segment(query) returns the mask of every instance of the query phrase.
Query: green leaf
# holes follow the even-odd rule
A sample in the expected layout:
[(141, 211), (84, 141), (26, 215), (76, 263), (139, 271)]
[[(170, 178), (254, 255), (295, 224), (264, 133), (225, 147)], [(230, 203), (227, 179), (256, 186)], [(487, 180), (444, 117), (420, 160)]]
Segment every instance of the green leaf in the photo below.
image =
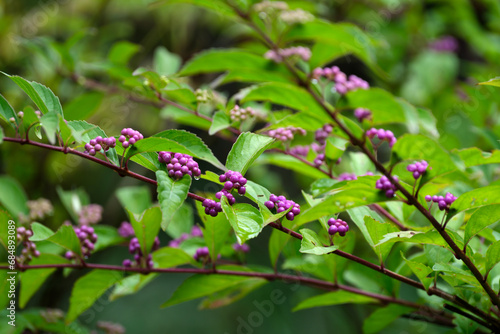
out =
[(164, 247), (152, 253), (154, 263), (160, 268), (168, 268), (175, 267), (186, 264), (190, 264), (196, 266), (198, 265), (194, 258), (188, 254), (183, 250), (178, 248)]
[(345, 304), (357, 304), (374, 303), (378, 303), (377, 299), (361, 295), (346, 291), (340, 290), (312, 297), (305, 300), (298, 304), (293, 310), (294, 311), (310, 308), (316, 307), (336, 305)]
[(396, 232), (400, 230), (395, 226), (393, 224), (380, 222), (369, 216), (365, 216), (364, 219), (365, 225), (372, 240), (374, 244), (373, 247), (379, 258), (379, 262), (384, 262), (392, 247), (392, 244), (383, 244), (375, 246), (379, 241), (383, 239), (386, 234)]
[(199, 305), (200, 309), (214, 309), (219, 307), (226, 306), (232, 303), (241, 299), (247, 295), (254, 290), (258, 288), (267, 283), (267, 281), (259, 278), (250, 278), (239, 283), (224, 290), (209, 295)]
[(370, 334), (379, 333), (385, 328), (401, 316), (405, 314), (410, 313), (413, 309), (409, 307), (404, 306), (395, 304), (391, 304), (385, 307), (380, 308), (373, 312), (369, 317), (364, 320), (363, 327), (363, 334)]
[(375, 182), (380, 177), (374, 176), (364, 176), (352, 181), (344, 182), (335, 184), (335, 192), (331, 195), (329, 195), (323, 199), (317, 204), (305, 210), (301, 214), (297, 216), (296, 224), (300, 225), (329, 215), (347, 210), (352, 208), (375, 203), (387, 201), (388, 200), (386, 196), (375, 188)]
[(486, 254), (486, 272), (489, 272), (499, 261), (500, 263), (500, 241), (497, 241), (489, 246), (487, 251)]
[(81, 245), (79, 240), (72, 226), (66, 225), (62, 225), (53, 235), (46, 239), (46, 240), (58, 245), (66, 249), (71, 251), (81, 257), (82, 257), (81, 249)]
[(272, 229), (271, 235), (268, 246), (269, 250), (269, 255), (271, 264), (274, 269), (277, 269), (277, 264), (279, 256), (286, 245), (291, 239), (291, 236), (278, 230)]
[(163, 0), (158, 3), (170, 4), (181, 3), (185, 3), (194, 5), (198, 7), (202, 7), (212, 11), (217, 14), (232, 18), (236, 16), (234, 10), (227, 4), (221, 0)]
[(94, 302), (100, 298), (106, 291), (121, 279), (122, 275), (121, 272), (105, 270), (94, 270), (79, 279), (74, 284), (70, 299), (70, 304), (66, 319), (66, 323), (71, 323), (81, 314), (94, 304)]
[(0, 117), (8, 124), (10, 124), (13, 128), (14, 126), (15, 125), (10, 122), (10, 118), (14, 118), (16, 120), (15, 124), (19, 124), (19, 122), (17, 114), (12, 107), (4, 97), (0, 94)]
[(49, 228), (39, 223), (35, 222), (31, 224), (31, 227), (33, 234), (29, 239), (31, 241), (39, 241), (47, 239), (53, 235), (54, 235), (54, 232)]
[(451, 206), (449, 215), (450, 217), (458, 213), (469, 209), (476, 208), (488, 205), (496, 204), (500, 204), (500, 186), (485, 186), (487, 187), (478, 188), (460, 195)]
[[(5, 211), (0, 209), (0, 221), (5, 222), (2, 224), (0, 224), (0, 244), (4, 247), (7, 252), (8, 248), (8, 239), (9, 225), (14, 224), (16, 222), (12, 221), (14, 223), (9, 224), (9, 220), (11, 220), (11, 218), (9, 214)], [(2, 305), (0, 302), (0, 307), (2, 307)], [(2, 299), (0, 299), (1, 303)]]
[(200, 217), (203, 222), (204, 226), (203, 232), (203, 236), (205, 243), (209, 250), (210, 257), (213, 263), (217, 260), (217, 257), (229, 236), (231, 230), (231, 226), (228, 220), (225, 215), (219, 214), (215, 217), (205, 214), (204, 209), (200, 202), (196, 202), (196, 206)]
[(9, 212), (13, 217), (17, 217), (21, 214), (28, 216), (29, 214), (29, 210), (26, 204), (28, 199), (22, 187), (19, 182), (15, 179), (7, 175), (3, 175), (5, 176), (0, 176), (0, 202)]
[(419, 279), (424, 286), (427, 291), (432, 283), (433, 283), (434, 279), (431, 277), (427, 277), (429, 274), (433, 272), (432, 268), (431, 268), (420, 262), (412, 261), (406, 259), (403, 252), (401, 252), (401, 256), (412, 271)]
[(287, 155), (283, 154), (271, 153), (264, 153), (257, 159), (256, 164), (269, 164), (273, 165), (290, 170), (315, 179), (322, 178), (326, 176), (323, 172), (319, 171), (318, 169), (299, 160), (294, 157)]
[[(21, 290), (20, 288), (19, 306), (23, 309), (31, 298), (38, 290), (47, 279), (57, 268), (43, 268), (45, 269), (29, 270), (25, 271), (20, 274)], [(34, 257), (30, 264), (31, 265), (63, 264), (70, 262), (68, 260), (57, 255), (51, 254), (41, 254), (38, 258)]]
[(285, 106), (305, 113), (315, 117), (325, 123), (331, 123), (331, 117), (306, 90), (295, 85), (285, 83), (273, 82), (271, 83), (265, 83), (253, 86), (244, 90), (240, 103), (244, 103), (250, 101), (268, 101), (274, 104)]
[(146, 210), (141, 214), (135, 214), (127, 210), (129, 217), (131, 223), (134, 229), (135, 235), (138, 239), (141, 246), (142, 255), (146, 256), (149, 254), (152, 247), (155, 239), (160, 229), (161, 221), (161, 212), (159, 207), (153, 207)]
[(404, 123), (406, 120), (405, 114), (403, 108), (393, 95), (382, 89), (376, 87), (365, 90), (366, 89), (357, 89), (346, 94), (347, 100), (348, 100), (347, 105), (352, 108), (364, 108), (368, 109), (372, 112), (373, 124), (396, 123)]
[(78, 96), (65, 106), (65, 117), (67, 121), (76, 120), (83, 120), (87, 119), (95, 113), (103, 100), (104, 94), (100, 92), (88, 92)]
[(175, 213), (182, 205), (186, 200), (192, 179), (190, 175), (184, 175), (180, 180), (174, 180), (168, 176), (166, 172), (159, 169), (156, 173), (156, 177), (158, 185), (157, 192), (158, 190), (158, 202), (159, 202), (162, 215), (161, 228), (165, 231), (174, 217)]
[(186, 202), (174, 213), (174, 216), (172, 220), (165, 231), (169, 235), (174, 239), (178, 238), (184, 233), (190, 234), (191, 230), (194, 223), (193, 209), (192, 209), (191, 205)]
[(184, 302), (206, 296), (208, 296), (216, 292), (229, 288), (249, 279), (248, 277), (223, 275), (213, 274), (215, 275), (197, 275), (187, 278), (182, 284), (174, 293), (168, 301), (161, 305), (162, 308), (172, 306)]
[(478, 83), (478, 85), (487, 85), (491, 86), (500, 87), (500, 77), (496, 77), (484, 82)]
[(455, 151), (459, 156), (464, 163), (466, 167), (478, 166), (479, 165), (500, 163), (500, 150), (495, 150), (491, 152), (483, 152), (479, 149), (474, 147), (475, 148), (469, 148)]
[(474, 212), (466, 224), (465, 229), (464, 241), (467, 243), (477, 234), (484, 229), (489, 226), (500, 220), (500, 205), (491, 205), (489, 206), (481, 207)]
[(181, 65), (182, 61), (181, 57), (179, 55), (169, 52), (164, 46), (160, 46), (155, 49), (154, 53), (153, 64), (155, 72), (161, 75), (169, 76), (176, 73), (179, 69)]
[(299, 251), (302, 253), (312, 254), (317, 255), (321, 255), (330, 253), (338, 249), (338, 245), (327, 246), (323, 245), (323, 244), (320, 240), (318, 235), (313, 231), (309, 229), (301, 229), (300, 232), (304, 238), (301, 241), (301, 247)]
[[(220, 169), (225, 170), (224, 165), (215, 157), (213, 153), (203, 141), (196, 135), (192, 133), (182, 130), (178, 130), (174, 129), (172, 130), (168, 130), (155, 134), (153, 137), (165, 138), (174, 141), (188, 149), (191, 153), (192, 156), (206, 161), (210, 163), (214, 166)], [(179, 151), (163, 149), (160, 151), (168, 151), (177, 152)]]
[(140, 46), (127, 41), (121, 41), (114, 44), (108, 54), (108, 60), (113, 63), (119, 65), (127, 65), (131, 58), (140, 50)]
[(209, 135), (212, 135), (231, 126), (231, 120), (229, 116), (222, 110), (218, 110), (214, 115), (212, 121), (212, 123), (209, 130)]
[(266, 149), (275, 140), (272, 138), (248, 132), (243, 132), (238, 138), (232, 147), (227, 157), (226, 166), (229, 170), (240, 172), (243, 176), (250, 166)]
[(249, 239), (256, 237), (262, 231), (264, 220), (262, 215), (259, 210), (249, 204), (244, 203), (242, 204), (236, 204), (232, 206), (227, 203), (227, 198), (223, 196), (222, 207), (224, 213), (234, 230), (238, 241), (241, 245)]
[(447, 243), (444, 240), (437, 231), (431, 231), (433, 230), (423, 233), (424, 232), (409, 231), (400, 231), (386, 234), (383, 239), (378, 242), (375, 246), (377, 246), (386, 243), (403, 242), (407, 242), (419, 244), (428, 244), (435, 245), (443, 247), (448, 247)]
[(159, 273), (150, 273), (146, 275), (142, 274), (134, 274), (126, 277), (117, 282), (113, 290), (109, 296), (109, 300), (112, 301), (125, 296), (135, 294), (157, 277)]
[(42, 113), (45, 114), (52, 112), (60, 115), (64, 117), (62, 107), (59, 100), (49, 88), (43, 85), (36, 82), (30, 81), (18, 76), (12, 76), (2, 72), (3, 74), (7, 76), (15, 82), (31, 99), (37, 106)]
[(152, 206), (152, 202), (151, 193), (149, 187), (145, 186), (132, 186), (128, 187), (122, 187), (116, 190), (116, 195), (122, 207), (136, 214), (140, 214)]
[(40, 119), (40, 124), (44, 130), (47, 137), (50, 143), (53, 144), (56, 142), (56, 132), (58, 131), (59, 127), (59, 119), (58, 115), (52, 112), (43, 115)]
[(95, 243), (95, 247), (94, 252), (96, 252), (111, 246), (126, 243), (128, 240), (120, 236), (116, 228), (111, 226), (105, 225), (95, 225), (93, 227), (95, 232), (98, 236), (97, 242)]
[(90, 204), (90, 200), (87, 194), (83, 188), (81, 188), (69, 191), (64, 191), (59, 185), (56, 189), (60, 199), (65, 208), (68, 212), (72, 218), (74, 222), (78, 222), (79, 218), (78, 214), (83, 206)]

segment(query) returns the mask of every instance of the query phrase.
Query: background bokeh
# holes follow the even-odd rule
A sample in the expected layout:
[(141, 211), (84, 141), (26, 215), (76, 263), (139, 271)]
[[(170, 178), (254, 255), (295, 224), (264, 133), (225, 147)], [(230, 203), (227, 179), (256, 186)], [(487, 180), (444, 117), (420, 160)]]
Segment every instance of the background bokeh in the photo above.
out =
[[(154, 106), (133, 102), (122, 94), (99, 93), (81, 85), (74, 78), (75, 73), (111, 85), (122, 85), (123, 68), (151, 67), (154, 51), (161, 46), (180, 56), (184, 62), (203, 49), (232, 46), (265, 51), (253, 41), (246, 28), (215, 13), (184, 4), (159, 5), (147, 0), (66, 0), (28, 1), (3, 0), (0, 4), (0, 70), (48, 85), (59, 97), (65, 110), (81, 107), (74, 98), (86, 94), (94, 94), (94, 104), (83, 105), (93, 113), (88, 122), (97, 124), (109, 134), (116, 134), (121, 128), (132, 126), (147, 136), (169, 128), (184, 128), (199, 135), (223, 162), (231, 144), (189, 126), (177, 124)], [(436, 118), (441, 144), (448, 149), (476, 146), (484, 150), (500, 148), (499, 92), (495, 88), (475, 85), (500, 74), (500, 2), (493, 0), (331, 0), (288, 2), (334, 22), (351, 22), (363, 29), (376, 43), (377, 68), (370, 68), (352, 55), (335, 61), (345, 72), (367, 79), (372, 85), (382, 87), (420, 107), (430, 109)], [(356, 333), (361, 331), (362, 320), (376, 308), (369, 306), (342, 306), (310, 309), (292, 313), (293, 307), (307, 296), (315, 294), (311, 288), (303, 287), (293, 290), (290, 284), (273, 282), (229, 306), (211, 310), (198, 310), (198, 300), (165, 309), (159, 308), (187, 276), (183, 275), (161, 275), (139, 293), (110, 302), (104, 297), (99, 300), (94, 318), (79, 320), (91, 328), (100, 320), (117, 322), (125, 326), (128, 333), (305, 333)], [(139, 185), (139, 181), (120, 177), (114, 172), (75, 157), (4, 142), (0, 149), (0, 173), (11, 175), (21, 182), (30, 199), (49, 198), (55, 207), (54, 215), (43, 222), (54, 229), (69, 217), (57, 197), (56, 186), (69, 190), (82, 187), (89, 195), (91, 202), (104, 206), (104, 224), (118, 226), (127, 217), (114, 194), (122, 186)], [(249, 178), (255, 178), (273, 192), (284, 192), (288, 197), (300, 199), (300, 189), (307, 187), (311, 180), (278, 168), (256, 166), (249, 170)], [(28, 304), (27, 309), (42, 307), (67, 309), (71, 286), (83, 272), (72, 272), (66, 277), (59, 271), (43, 287)], [(241, 319), (247, 322), (258, 309), (255, 304), (269, 299), (273, 289), (282, 290), (286, 299), (252, 331), (240, 328)], [(399, 320), (384, 333), (445, 333), (445, 329), (417, 321)], [(19, 111), (29, 103), (25, 94), (6, 77), (0, 78), (0, 91)], [(249, 263), (268, 265), (267, 244), (269, 230), (250, 242)], [(127, 42), (140, 48), (127, 64), (114, 64), (109, 54), (116, 42)], [(127, 255), (127, 248), (117, 246), (106, 252), (93, 255), (91, 262), (119, 264)], [(195, 88), (213, 80), (216, 76), (202, 75), (192, 78)], [(229, 96), (242, 87), (230, 83), (218, 89)], [(69, 46), (72, 62), (56, 49)], [(194, 190), (209, 191), (207, 183), (196, 182)], [(134, 170), (154, 178), (152, 173), (135, 165)], [(354, 265), (350, 276), (356, 281), (356, 273), (364, 270)], [(370, 256), (359, 242), (356, 252)], [(168, 243), (168, 236), (161, 234), (162, 245)], [(150, 187), (151, 195), (155, 197), (155, 189)], [(287, 247), (299, 247), (296, 242)]]

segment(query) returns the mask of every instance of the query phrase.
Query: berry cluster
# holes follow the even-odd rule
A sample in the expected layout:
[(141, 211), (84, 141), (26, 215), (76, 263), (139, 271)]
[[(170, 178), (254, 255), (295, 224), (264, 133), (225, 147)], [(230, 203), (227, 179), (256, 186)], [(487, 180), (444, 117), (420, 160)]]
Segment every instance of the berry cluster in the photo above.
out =
[(341, 173), (337, 178), (338, 181), (344, 181), (357, 180), (357, 178), (356, 174), (352, 173)]
[(246, 187), (247, 179), (242, 176), (241, 173), (229, 170), (226, 173), (219, 176), (219, 181), (224, 183), (224, 189), (220, 192), (216, 193), (216, 198), (220, 199), (222, 196), (226, 196), (230, 202), (230, 204), (234, 204), (234, 201), (230, 200), (231, 196), (230, 191), (234, 189), (237, 189), (239, 195), (244, 195), (246, 192)]
[(290, 208), (293, 208), (286, 214), (286, 218), (290, 221), (293, 221), (296, 215), (300, 214), (300, 205), (291, 200), (287, 200), (284, 196), (277, 196), (271, 193), (269, 200), (265, 202), (265, 206), (270, 210), (276, 208), (278, 213), (284, 212)]
[(175, 248), (179, 247), (182, 242), (188, 239), (195, 237), (202, 237), (203, 233), (200, 227), (196, 225), (194, 225), (191, 230), (191, 234), (185, 233), (184, 233), (180, 236), (178, 238), (174, 239), (169, 242), (169, 247), (171, 247)]
[(209, 257), (209, 251), (208, 247), (200, 247), (202, 248), (198, 248), (193, 256), (196, 261), (198, 261), (206, 259)]
[[(135, 237), (130, 240), (129, 245), (129, 253), (134, 255), (134, 263), (129, 259), (125, 259), (123, 262), (123, 266), (128, 267), (143, 267), (151, 269), (154, 265), (151, 253), (145, 258), (143, 254), (138, 239)], [(160, 243), (159, 239), (160, 238), (156, 237), (152, 247), (152, 251), (159, 249)]]
[(255, 112), (251, 107), (243, 108), (242, 108), (236, 104), (233, 109), (230, 110), (230, 117), (233, 122), (238, 122), (247, 119), (247, 118), (255, 116)]
[[(395, 185), (391, 183), (389, 179), (385, 176), (381, 176), (381, 178), (380, 179), (376, 181), (376, 188), (385, 191), (385, 195), (389, 198), (393, 197), (395, 193), (396, 189)], [(398, 177), (397, 176), (393, 176), (393, 178), (397, 181), (398, 181)]]
[(325, 124), (323, 127), (315, 131), (315, 140), (322, 146), (326, 144), (326, 141), (329, 135), (333, 130), (333, 126), (329, 124)]
[(293, 56), (296, 56), (300, 58), (305, 61), (308, 61), (311, 57), (311, 50), (306, 47), (298, 46), (296, 47), (292, 47), (284, 49), (272, 50), (267, 51), (264, 55), (265, 58), (272, 60), (277, 63), (282, 62), (284, 58), (289, 58)]
[(95, 156), (98, 151), (99, 153), (102, 149), (105, 152), (109, 150), (109, 148), (114, 148), (116, 145), (116, 138), (112, 137), (106, 138), (100, 137), (102, 136), (98, 136), (95, 138), (90, 140), (89, 143), (85, 144), (85, 153), (90, 155)]
[(25, 264), (33, 259), (31, 257), (39, 257), (41, 252), (36, 249), (36, 244), (28, 239), (34, 234), (31, 230), (21, 226), (17, 228), (17, 240), (23, 244), (23, 248), (21, 254), (16, 260), (21, 264)]
[(361, 89), (368, 89), (370, 85), (366, 81), (360, 78), (355, 75), (350, 75), (349, 77), (336, 66), (329, 68), (317, 68), (313, 70), (312, 77), (314, 79), (319, 79), (320, 77), (324, 77), (335, 82), (335, 89), (339, 94), (343, 95), (350, 91)]
[[(84, 257), (86, 258), (90, 256), (95, 247), (95, 243), (97, 242), (98, 237), (93, 228), (87, 225), (83, 225), (79, 227), (74, 227), (74, 230), (80, 242), (81, 246), (81, 250)], [(71, 251), (67, 251), (65, 255), (66, 259), (71, 259), (75, 258), (75, 254)]]
[(29, 209), (29, 215), (27, 216), (21, 213), (19, 214), (21, 222), (25, 222), (38, 221), (44, 218), (49, 215), (51, 215), (53, 211), (53, 207), (51, 203), (48, 199), (42, 198), (38, 198), (40, 199), (27, 201), (27, 205)]
[(370, 119), (371, 119), (372, 114), (370, 110), (365, 108), (356, 108), (354, 111), (354, 116), (359, 120), (357, 121), (361, 122), (365, 119), (369, 120)]
[(158, 159), (160, 163), (166, 163), (169, 176), (175, 179), (180, 179), (186, 174), (191, 176), (198, 177), (201, 175), (201, 171), (197, 162), (190, 155), (178, 153), (169, 152), (165, 151), (161, 151), (159, 154)]
[(328, 228), (328, 233), (333, 236), (334, 235), (338, 232), (340, 236), (344, 237), (347, 231), (349, 231), (349, 227), (347, 223), (344, 221), (340, 219), (331, 218), (328, 220), (329, 230)]
[(102, 217), (103, 207), (97, 204), (88, 204), (90, 205), (83, 206), (78, 214), (79, 216), (79, 223), (80, 225), (84, 225), (95, 224), (101, 221)]
[(135, 233), (131, 223), (124, 221), (124, 223), (123, 221), (118, 229), (118, 231), (119, 235), (125, 238), (131, 237), (134, 236)]
[(417, 179), (423, 174), (426, 172), (428, 165), (429, 164), (425, 161), (423, 160), (420, 162), (416, 162), (413, 164), (408, 165), (407, 168), (408, 171), (413, 173), (413, 177), (416, 179)]
[(323, 153), (321, 153), (317, 155), (313, 162), (316, 167), (317, 167), (321, 166), (324, 162), (326, 158), (326, 155)]
[(366, 135), (371, 139), (372, 139), (376, 136), (379, 140), (388, 142), (390, 147), (393, 147), (397, 140), (392, 131), (388, 130), (372, 128), (366, 131)]
[(267, 131), (267, 135), (276, 139), (283, 142), (294, 139), (293, 138), (296, 133), (301, 133), (299, 134), (304, 135), (307, 133), (304, 129), (296, 127), (290, 126), (283, 128), (279, 128), (272, 130)]
[[(222, 212), (222, 208), (221, 203), (211, 199), (205, 199), (202, 203), (202, 205), (205, 209), (205, 214), (215, 217), (217, 216), (219, 212)], [(235, 203), (230, 201), (232, 200), (235, 201), (234, 197), (230, 193), (231, 197), (228, 197), (229, 204), (233, 204)]]
[(249, 252), (250, 248), (247, 244), (243, 244), (241, 245), (237, 243), (236, 243), (232, 245), (232, 247), (236, 252), (240, 252), (245, 253)]
[(431, 202), (438, 203), (439, 210), (443, 211), (444, 210), (448, 211), (452, 203), (458, 198), (454, 196), (454, 195), (449, 192), (443, 197), (444, 196), (439, 196), (433, 195), (435, 196), (426, 195), (425, 198), (426, 201)]
[(126, 148), (130, 146), (135, 144), (138, 141), (144, 138), (142, 134), (138, 131), (134, 130), (131, 128), (124, 128), (121, 132), (121, 137), (120, 135), (119, 140), (122, 144), (123, 148)]

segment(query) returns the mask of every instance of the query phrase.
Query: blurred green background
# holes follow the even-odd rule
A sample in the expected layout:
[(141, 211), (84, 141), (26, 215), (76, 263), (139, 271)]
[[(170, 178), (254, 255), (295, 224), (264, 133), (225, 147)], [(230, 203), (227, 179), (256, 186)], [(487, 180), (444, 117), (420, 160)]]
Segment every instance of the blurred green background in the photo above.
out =
[[(241, 47), (264, 50), (254, 43), (244, 27), (212, 12), (184, 4), (161, 5), (147, 0), (75, 0), (21, 1), (5, 0), (0, 4), (0, 70), (48, 85), (59, 97), (65, 110), (81, 107), (75, 97), (92, 94), (94, 103), (84, 106), (94, 111), (89, 120), (111, 134), (131, 125), (147, 135), (178, 126), (154, 107), (136, 103), (119, 94), (103, 94), (84, 88), (71, 78), (75, 73), (112, 85), (121, 85), (123, 68), (151, 67), (154, 51), (163, 46), (186, 61), (201, 50), (217, 47)], [(406, 99), (417, 106), (430, 109), (436, 117), (441, 144), (448, 149), (476, 146), (484, 150), (498, 149), (500, 133), (499, 93), (495, 88), (475, 85), (500, 74), (500, 3), (496, 0), (374, 0), (288, 1), (292, 4), (335, 22), (350, 22), (359, 26), (376, 42), (379, 71), (374, 71), (352, 56), (335, 60), (344, 72), (357, 75)], [(79, 320), (92, 329), (99, 320), (113, 321), (124, 325), (128, 333), (305, 333), (356, 333), (361, 331), (362, 320), (376, 308), (371, 306), (344, 306), (310, 309), (292, 313), (292, 308), (300, 301), (317, 292), (304, 286), (292, 291), (293, 286), (276, 282), (267, 285), (232, 305), (212, 310), (198, 310), (198, 300), (165, 309), (158, 308), (187, 276), (183, 275), (162, 275), (137, 294), (110, 302), (102, 297), (95, 307), (95, 317)], [(55, 230), (68, 217), (56, 193), (57, 184), (67, 190), (83, 187), (88, 193), (92, 202), (104, 206), (104, 224), (117, 226), (127, 218), (114, 194), (119, 187), (140, 184), (135, 180), (122, 178), (98, 165), (71, 156), (5, 143), (1, 147), (0, 173), (12, 175), (21, 182), (30, 199), (47, 198), (53, 202), (55, 214), (43, 222)], [(66, 278), (58, 271), (30, 301), (28, 308), (45, 307), (67, 309), (72, 284), (83, 273), (74, 271)], [(280, 169), (258, 166), (249, 170), (249, 178), (257, 178), (271, 190), (298, 199), (301, 189), (309, 186), (310, 180)], [(447, 330), (415, 320), (403, 320), (396, 321), (385, 333), (441, 333)], [(266, 231), (258, 238), (250, 241), (249, 263), (268, 265), (267, 246), (270, 231)], [(20, 111), (29, 100), (6, 76), (0, 78), (0, 92)], [(269, 315), (259, 320), (257, 304), (269, 299), (274, 288), (283, 291), (286, 300)], [(115, 64), (109, 54), (116, 42), (130, 42), (130, 49), (139, 48), (128, 64)], [(230, 144), (191, 127), (183, 127), (200, 135), (221, 161), (225, 161)], [(110, 251), (93, 255), (91, 262), (118, 264), (128, 255), (125, 247), (115, 247)], [(235, 83), (220, 87), (227, 96), (242, 88)], [(195, 87), (216, 78), (208, 75), (195, 77), (193, 83)], [(197, 182), (195, 190), (213, 191), (207, 183)], [(350, 271), (352, 281), (363, 268), (353, 265)], [(248, 329), (241, 327), (241, 323), (252, 321), (261, 325)], [(355, 252), (368, 256), (360, 241)], [(70, 51), (72, 57), (64, 57), (63, 45)], [(134, 167), (136, 171), (152, 177), (145, 169)], [(168, 244), (168, 237), (162, 234), (162, 245)], [(409, 291), (407, 298), (418, 298)], [(298, 244), (293, 242), (288, 246), (298, 248)], [(211, 167), (203, 164), (202, 171)]]

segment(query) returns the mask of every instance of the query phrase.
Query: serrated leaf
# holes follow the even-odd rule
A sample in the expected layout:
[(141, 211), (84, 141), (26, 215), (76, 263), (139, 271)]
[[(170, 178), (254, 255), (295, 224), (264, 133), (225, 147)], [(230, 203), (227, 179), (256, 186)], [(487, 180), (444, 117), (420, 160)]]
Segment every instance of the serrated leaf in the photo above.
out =
[(147, 256), (150, 252), (152, 247), (155, 239), (160, 229), (161, 221), (161, 212), (159, 207), (153, 207), (146, 210), (141, 214), (135, 214), (127, 210), (129, 217), (131, 223), (133, 227), (135, 235), (138, 239), (141, 246), (142, 255)]
[[(33, 295), (34, 295), (46, 280), (57, 268), (43, 268), (45, 269), (29, 270), (25, 271), (20, 274), (21, 290), (20, 288), (19, 307), (24, 308)], [(69, 263), (68, 260), (57, 255), (51, 254), (42, 254), (38, 257), (34, 257), (30, 263), (30, 265), (36, 265), (59, 264)]]
[(8, 124), (12, 127), (16, 126), (10, 122), (10, 118), (14, 118), (16, 120), (15, 124), (18, 124), (19, 122), (17, 114), (7, 100), (0, 94), (0, 117)]
[(59, 100), (49, 88), (39, 83), (27, 80), (18, 76), (14, 76), (1, 72), (7, 76), (15, 82), (32, 100), (37, 106), (44, 115), (50, 112), (58, 114), (64, 117), (62, 107)]
[(94, 270), (79, 279), (75, 282), (72, 290), (69, 309), (66, 318), (66, 323), (71, 323), (81, 314), (94, 304), (94, 302), (100, 298), (108, 289), (121, 279), (122, 275), (121, 272), (105, 270)]
[(159, 170), (156, 173), (156, 177), (158, 184), (157, 190), (158, 192), (158, 200), (162, 214), (161, 228), (165, 231), (173, 218), (176, 212), (182, 205), (186, 199), (191, 185), (192, 178), (188, 175), (184, 175), (181, 179), (175, 180), (169, 177), (165, 171)]
[(301, 241), (301, 247), (299, 251), (302, 253), (305, 253), (317, 255), (321, 255), (330, 253), (338, 249), (337, 245), (328, 246), (324, 246), (320, 240), (318, 235), (314, 231), (307, 229), (301, 229), (300, 232), (304, 238)]
[(395, 232), (399, 231), (397, 227), (392, 224), (382, 222), (378, 219), (382, 218), (378, 216), (377, 220), (369, 216), (365, 216), (364, 219), (365, 225), (372, 240), (374, 244), (373, 247), (379, 258), (380, 262), (386, 261), (385, 260), (392, 248), (392, 244), (383, 244), (375, 246), (379, 241), (383, 239), (386, 234)]
[(223, 275), (213, 274), (215, 275), (197, 275), (190, 277), (184, 281), (180, 287), (176, 290), (168, 301), (161, 305), (162, 308), (167, 307), (191, 300), (210, 295), (219, 291), (229, 288), (249, 279), (248, 277)]
[(57, 114), (53, 112), (49, 112), (49, 113), (43, 115), (40, 119), (40, 124), (44, 130), (46, 135), (48, 139), (51, 144), (54, 144), (56, 140), (56, 132), (58, 131), (59, 127), (59, 119)]
[(454, 150), (458, 154), (460, 158), (464, 163), (466, 167), (479, 166), (477, 165), (493, 164), (500, 163), (500, 150), (494, 150), (491, 152), (484, 152), (474, 146), (473, 148), (469, 148), (460, 150)]
[(500, 77), (496, 77), (484, 82), (478, 83), (478, 85), (486, 85), (500, 87)]
[(256, 85), (246, 89), (240, 103), (244, 103), (250, 101), (268, 101), (274, 104), (285, 106), (308, 114), (326, 123), (331, 123), (331, 117), (305, 89), (286, 83), (273, 82)]
[(212, 123), (209, 130), (209, 135), (212, 135), (231, 126), (231, 120), (229, 116), (222, 110), (218, 110), (214, 115), (212, 121)]
[(409, 313), (414, 309), (396, 304), (391, 304), (387, 306), (376, 310), (368, 317), (364, 320), (363, 327), (363, 334), (370, 334), (379, 333), (385, 328), (401, 316), (405, 314)]
[(477, 234), (484, 229), (490, 225), (494, 224), (500, 220), (500, 205), (491, 205), (489, 206), (481, 207), (474, 212), (466, 224), (465, 229), (464, 241), (467, 243)]
[(500, 263), (500, 241), (497, 241), (489, 246), (487, 251), (486, 254), (486, 272), (489, 272), (499, 261)]
[(244, 203), (242, 204), (228, 205), (226, 197), (223, 197), (222, 204), (222, 208), (224, 213), (234, 230), (238, 241), (241, 244), (245, 243), (248, 239), (255, 238), (261, 232), (264, 225), (264, 220), (262, 215), (259, 210), (249, 204)]
[(205, 214), (204, 209), (200, 202), (196, 202), (196, 206), (200, 217), (204, 224), (203, 235), (205, 243), (209, 250), (210, 257), (213, 264), (217, 259), (217, 257), (229, 236), (231, 230), (231, 226), (227, 218), (224, 214), (220, 213), (215, 217)]
[(18, 181), (10, 176), (5, 175), (0, 177), (0, 202), (9, 212), (13, 217), (18, 217), (20, 213), (26, 216), (30, 213), (26, 203), (28, 199), (22, 187)]
[(230, 170), (240, 172), (243, 176), (250, 166), (266, 149), (275, 139), (272, 138), (248, 132), (243, 132), (237, 139), (227, 157), (226, 166)]
[(378, 303), (377, 299), (361, 295), (346, 291), (341, 290), (327, 293), (309, 298), (303, 301), (296, 306), (293, 311), (316, 307), (336, 305), (345, 304), (357, 304), (374, 303)]
[(453, 203), (451, 206), (449, 216), (453, 216), (462, 211), (483, 206), (495, 204), (500, 204), (500, 186), (485, 186), (487, 187), (478, 188), (460, 195)]
[(135, 214), (139, 214), (143, 212), (152, 206), (152, 201), (150, 189), (146, 186), (131, 186), (129, 187), (122, 187), (116, 190), (116, 195), (122, 207), (127, 209)]
[(129, 295), (135, 294), (157, 277), (158, 277), (158, 273), (150, 273), (146, 275), (142, 274), (134, 274), (126, 277), (117, 282), (109, 296), (109, 300), (113, 301), (122, 297)]

